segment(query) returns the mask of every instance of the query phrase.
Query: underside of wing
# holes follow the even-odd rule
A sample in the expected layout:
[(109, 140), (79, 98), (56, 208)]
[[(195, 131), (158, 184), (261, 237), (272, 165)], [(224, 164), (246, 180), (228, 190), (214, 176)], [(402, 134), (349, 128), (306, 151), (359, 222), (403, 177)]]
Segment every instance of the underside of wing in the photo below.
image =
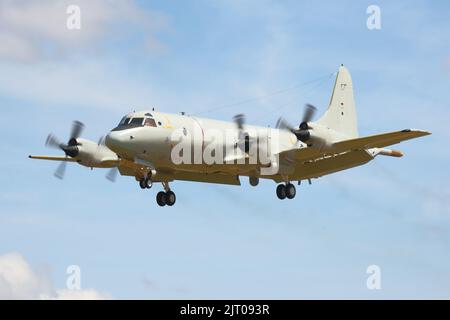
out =
[[(297, 161), (290, 164), (293, 171), (290, 176), (292, 180), (301, 180), (315, 178), (339, 171), (362, 165), (373, 159), (373, 156), (365, 150), (361, 150), (349, 151), (338, 154), (330, 155), (325, 155), (323, 154), (319, 156), (311, 154), (306, 155), (306, 149), (297, 150)], [(277, 175), (272, 178), (277, 183), (284, 181), (281, 175)], [(290, 152), (290, 157), (296, 157), (294, 153)], [(284, 160), (288, 159), (286, 154), (284, 154)]]
[(238, 175), (232, 175), (216, 173), (201, 173), (179, 172), (175, 172), (172, 176), (174, 180), (191, 181), (209, 183), (221, 184), (234, 185), (240, 185), (240, 181)]
[(58, 161), (75, 162), (76, 162), (76, 160), (72, 158), (68, 157), (60, 156), (37, 156), (29, 155), (29, 158), (34, 159), (47, 160)]
[(368, 162), (374, 158), (365, 150), (358, 150), (356, 151), (351, 151), (342, 153), (337, 155), (320, 158), (313, 161), (308, 161), (301, 164), (298, 168), (298, 174), (299, 172), (298, 180), (320, 177), (325, 175), (339, 171), (344, 170), (362, 165)]
[[(158, 170), (158, 175), (154, 178), (153, 182), (168, 181), (180, 180), (181, 181), (190, 181), (199, 182), (220, 184), (235, 185), (240, 185), (240, 181), (238, 175), (215, 173), (199, 173), (178, 171), (168, 170)], [(119, 166), (119, 170), (121, 175), (130, 176), (135, 176), (140, 173), (138, 173), (135, 168), (132, 168), (123, 166)]]
[(157, 174), (153, 179), (152, 177), (153, 182), (168, 181), (180, 180), (181, 181), (189, 181), (209, 183), (233, 185), (240, 185), (240, 181), (237, 175), (222, 173), (216, 173), (194, 172), (173, 170), (172, 168), (166, 168), (162, 167), (154, 168), (150, 164), (140, 163), (124, 160), (122, 160), (118, 168), (121, 175), (130, 176), (138, 176), (143, 174), (150, 169), (156, 169)]
[(349, 140), (341, 141), (333, 144), (333, 151), (338, 152), (343, 152), (349, 150), (365, 149), (376, 148), (382, 148), (391, 145), (399, 143), (403, 141), (429, 135), (430, 133), (426, 131), (409, 129), (405, 129), (405, 130), (375, 135), (357, 138)]

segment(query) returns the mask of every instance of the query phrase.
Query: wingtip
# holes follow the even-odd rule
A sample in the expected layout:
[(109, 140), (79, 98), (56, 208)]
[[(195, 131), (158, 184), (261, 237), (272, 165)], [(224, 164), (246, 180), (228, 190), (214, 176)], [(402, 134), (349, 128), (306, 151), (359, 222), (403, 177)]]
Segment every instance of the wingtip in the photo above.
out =
[(424, 130), (416, 129), (405, 129), (401, 131), (404, 132), (416, 132), (420, 133), (425, 136), (426, 135), (431, 135), (432, 133), (428, 131)]
[(417, 131), (420, 132), (424, 135), (431, 135), (432, 133), (426, 130), (422, 130), (418, 129), (413, 131)]

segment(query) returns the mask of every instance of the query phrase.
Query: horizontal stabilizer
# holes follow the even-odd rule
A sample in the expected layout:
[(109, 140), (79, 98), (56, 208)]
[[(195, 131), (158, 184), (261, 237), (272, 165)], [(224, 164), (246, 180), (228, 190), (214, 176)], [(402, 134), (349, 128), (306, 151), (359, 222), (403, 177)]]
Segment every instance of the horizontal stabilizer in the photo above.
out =
[(387, 133), (380, 134), (369, 136), (353, 139), (341, 141), (333, 144), (333, 151), (336, 150), (336, 152), (341, 152), (349, 150), (363, 149), (376, 148), (382, 148), (391, 145), (399, 143), (403, 141), (420, 137), (425, 136), (432, 133), (426, 131), (409, 129), (405, 129), (405, 130)]
[(37, 156), (29, 155), (29, 158), (34, 159), (47, 160), (58, 161), (75, 162), (78, 160), (69, 157), (59, 156)]

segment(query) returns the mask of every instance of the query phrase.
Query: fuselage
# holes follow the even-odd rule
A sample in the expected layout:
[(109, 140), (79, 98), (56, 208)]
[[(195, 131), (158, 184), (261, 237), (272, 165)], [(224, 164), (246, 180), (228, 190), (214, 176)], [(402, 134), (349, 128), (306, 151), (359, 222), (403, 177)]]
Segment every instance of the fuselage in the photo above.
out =
[[(259, 176), (260, 168), (270, 166), (270, 154), (276, 154), (302, 145), (291, 132), (267, 127), (247, 125), (241, 130), (237, 128), (235, 123), (180, 114), (171, 114), (152, 111), (142, 111), (128, 114), (121, 121), (106, 137), (106, 145), (122, 159), (131, 161), (142, 160), (157, 168), (178, 170), (202, 173), (213, 173), (224, 172), (230, 174)], [(244, 150), (239, 144), (242, 140), (242, 132), (249, 136), (252, 141), (256, 141), (254, 152), (259, 153), (256, 162), (248, 158), (249, 150)], [(180, 153), (185, 161), (179, 161)], [(181, 147), (185, 148), (180, 152)]]

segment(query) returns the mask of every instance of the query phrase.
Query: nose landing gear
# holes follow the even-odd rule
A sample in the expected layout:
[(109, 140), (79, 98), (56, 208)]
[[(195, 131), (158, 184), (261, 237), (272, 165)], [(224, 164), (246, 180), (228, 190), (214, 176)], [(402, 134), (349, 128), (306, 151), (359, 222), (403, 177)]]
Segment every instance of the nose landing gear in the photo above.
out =
[(148, 176), (147, 178), (143, 178), (139, 180), (139, 185), (141, 189), (149, 189), (151, 188), (153, 183), (152, 182), (150, 178)]
[(292, 199), (295, 197), (296, 193), (296, 189), (294, 185), (290, 183), (285, 183), (287, 184), (281, 184), (277, 186), (276, 191), (277, 197), (281, 200), (286, 199), (284, 198)]

